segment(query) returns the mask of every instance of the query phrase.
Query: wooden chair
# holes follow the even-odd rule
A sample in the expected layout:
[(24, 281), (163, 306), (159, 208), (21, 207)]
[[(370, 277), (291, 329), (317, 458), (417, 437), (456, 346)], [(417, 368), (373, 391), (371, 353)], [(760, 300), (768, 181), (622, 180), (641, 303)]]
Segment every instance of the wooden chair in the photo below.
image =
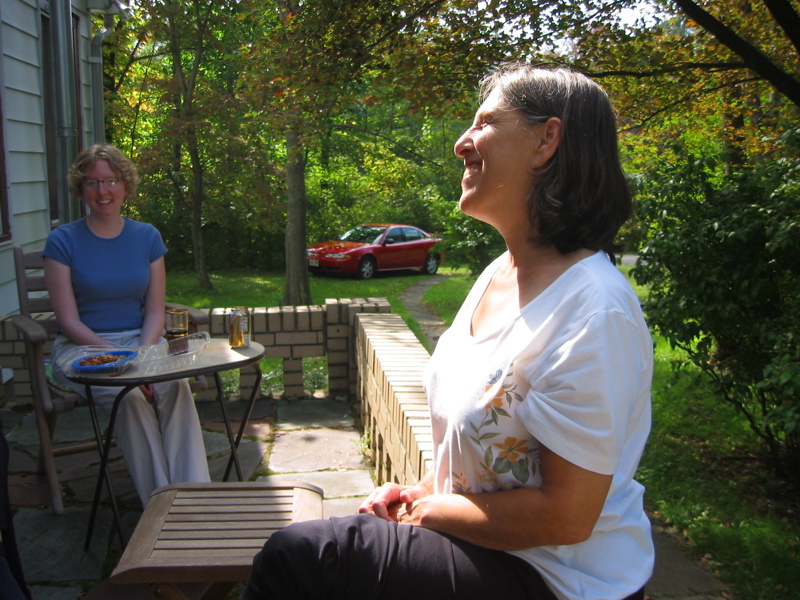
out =
[[(45, 365), (46, 345), (55, 334), (57, 326), (43, 273), (44, 260), (41, 251), (25, 252), (21, 246), (15, 246), (14, 254), (20, 313), (11, 317), (13, 325), (22, 336), (25, 344), (27, 365), (30, 374), (33, 402), (40, 442), (38, 469), (46, 475), (51, 493), (53, 511), (57, 514), (62, 514), (64, 509), (60, 485), (55, 461), (56, 457), (97, 450), (96, 442), (54, 447), (53, 440), (58, 414), (72, 410), (76, 405), (84, 402), (82, 396), (59, 387), (48, 380)], [(188, 308), (191, 322), (195, 325), (208, 323), (209, 315), (197, 309)], [(170, 307), (186, 307), (170, 303)]]

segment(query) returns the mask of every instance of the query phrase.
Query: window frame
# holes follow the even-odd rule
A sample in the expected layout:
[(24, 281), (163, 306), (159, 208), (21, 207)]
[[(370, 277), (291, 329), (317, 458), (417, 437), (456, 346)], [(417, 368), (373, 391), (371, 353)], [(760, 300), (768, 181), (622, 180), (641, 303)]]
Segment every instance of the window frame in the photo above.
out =
[(11, 239), (11, 232), (9, 208), (7, 167), (4, 125), (3, 101), (2, 94), (0, 94), (0, 242), (4, 242)]

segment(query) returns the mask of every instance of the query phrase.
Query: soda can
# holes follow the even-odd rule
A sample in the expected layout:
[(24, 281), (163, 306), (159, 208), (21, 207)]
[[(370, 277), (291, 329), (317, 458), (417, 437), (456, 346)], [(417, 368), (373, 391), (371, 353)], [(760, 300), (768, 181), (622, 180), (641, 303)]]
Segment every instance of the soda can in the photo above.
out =
[(247, 307), (237, 307), (232, 309), (228, 322), (229, 342), (232, 348), (246, 347), (250, 345), (252, 330), (252, 319), (250, 311)]

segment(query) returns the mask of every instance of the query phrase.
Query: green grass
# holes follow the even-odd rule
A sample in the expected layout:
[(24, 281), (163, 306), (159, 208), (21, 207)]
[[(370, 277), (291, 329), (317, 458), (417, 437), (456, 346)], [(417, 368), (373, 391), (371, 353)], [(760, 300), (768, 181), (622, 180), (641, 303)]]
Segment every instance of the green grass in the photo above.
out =
[(693, 554), (732, 587), (736, 598), (760, 600), (787, 600), (800, 598), (800, 528), (790, 494), (761, 463), (753, 434), (733, 409), (714, 398), (695, 370), (673, 372), (672, 361), (683, 358), (662, 339), (657, 339), (653, 392), (653, 429), (637, 476), (647, 489), (646, 498), (649, 510), (662, 524), (674, 528), (688, 542)]
[(445, 325), (449, 327), (462, 303), (475, 281), (476, 276), (462, 270), (443, 272), (449, 275), (448, 279), (426, 291), (423, 297), (423, 302), (437, 315), (444, 321)]
[[(757, 445), (745, 422), (729, 407), (713, 397), (695, 370), (676, 371), (674, 363), (686, 358), (656, 336), (653, 394), (653, 428), (637, 477), (645, 485), (647, 509), (657, 522), (675, 530), (687, 543), (694, 557), (731, 586), (733, 597), (739, 600), (800, 600), (800, 506), (794, 495), (760, 463)], [(182, 277), (169, 273), (168, 299), (200, 307), (244, 305), (267, 306), (281, 303), (282, 278), (278, 276), (257, 276), (247, 273), (216, 274), (213, 279), (218, 288), (211, 293), (191, 292), (191, 282), (177, 285)], [(424, 277), (419, 275), (389, 275), (365, 282), (347, 279), (311, 278), (313, 302), (322, 303), (327, 298), (387, 297), (395, 311), (416, 327), (398, 300), (404, 289)], [(449, 325), (475, 278), (461, 271), (441, 271), (451, 277), (427, 291), (423, 301)], [(634, 286), (641, 298), (647, 290)]]

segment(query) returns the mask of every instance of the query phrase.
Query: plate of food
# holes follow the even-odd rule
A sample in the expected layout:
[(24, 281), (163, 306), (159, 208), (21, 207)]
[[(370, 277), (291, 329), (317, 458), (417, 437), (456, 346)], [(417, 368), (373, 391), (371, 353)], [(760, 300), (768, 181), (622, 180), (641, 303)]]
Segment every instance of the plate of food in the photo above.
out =
[(122, 372), (138, 354), (135, 350), (107, 350), (72, 360), (70, 367), (77, 372), (97, 374), (107, 374), (109, 373), (118, 374)]

